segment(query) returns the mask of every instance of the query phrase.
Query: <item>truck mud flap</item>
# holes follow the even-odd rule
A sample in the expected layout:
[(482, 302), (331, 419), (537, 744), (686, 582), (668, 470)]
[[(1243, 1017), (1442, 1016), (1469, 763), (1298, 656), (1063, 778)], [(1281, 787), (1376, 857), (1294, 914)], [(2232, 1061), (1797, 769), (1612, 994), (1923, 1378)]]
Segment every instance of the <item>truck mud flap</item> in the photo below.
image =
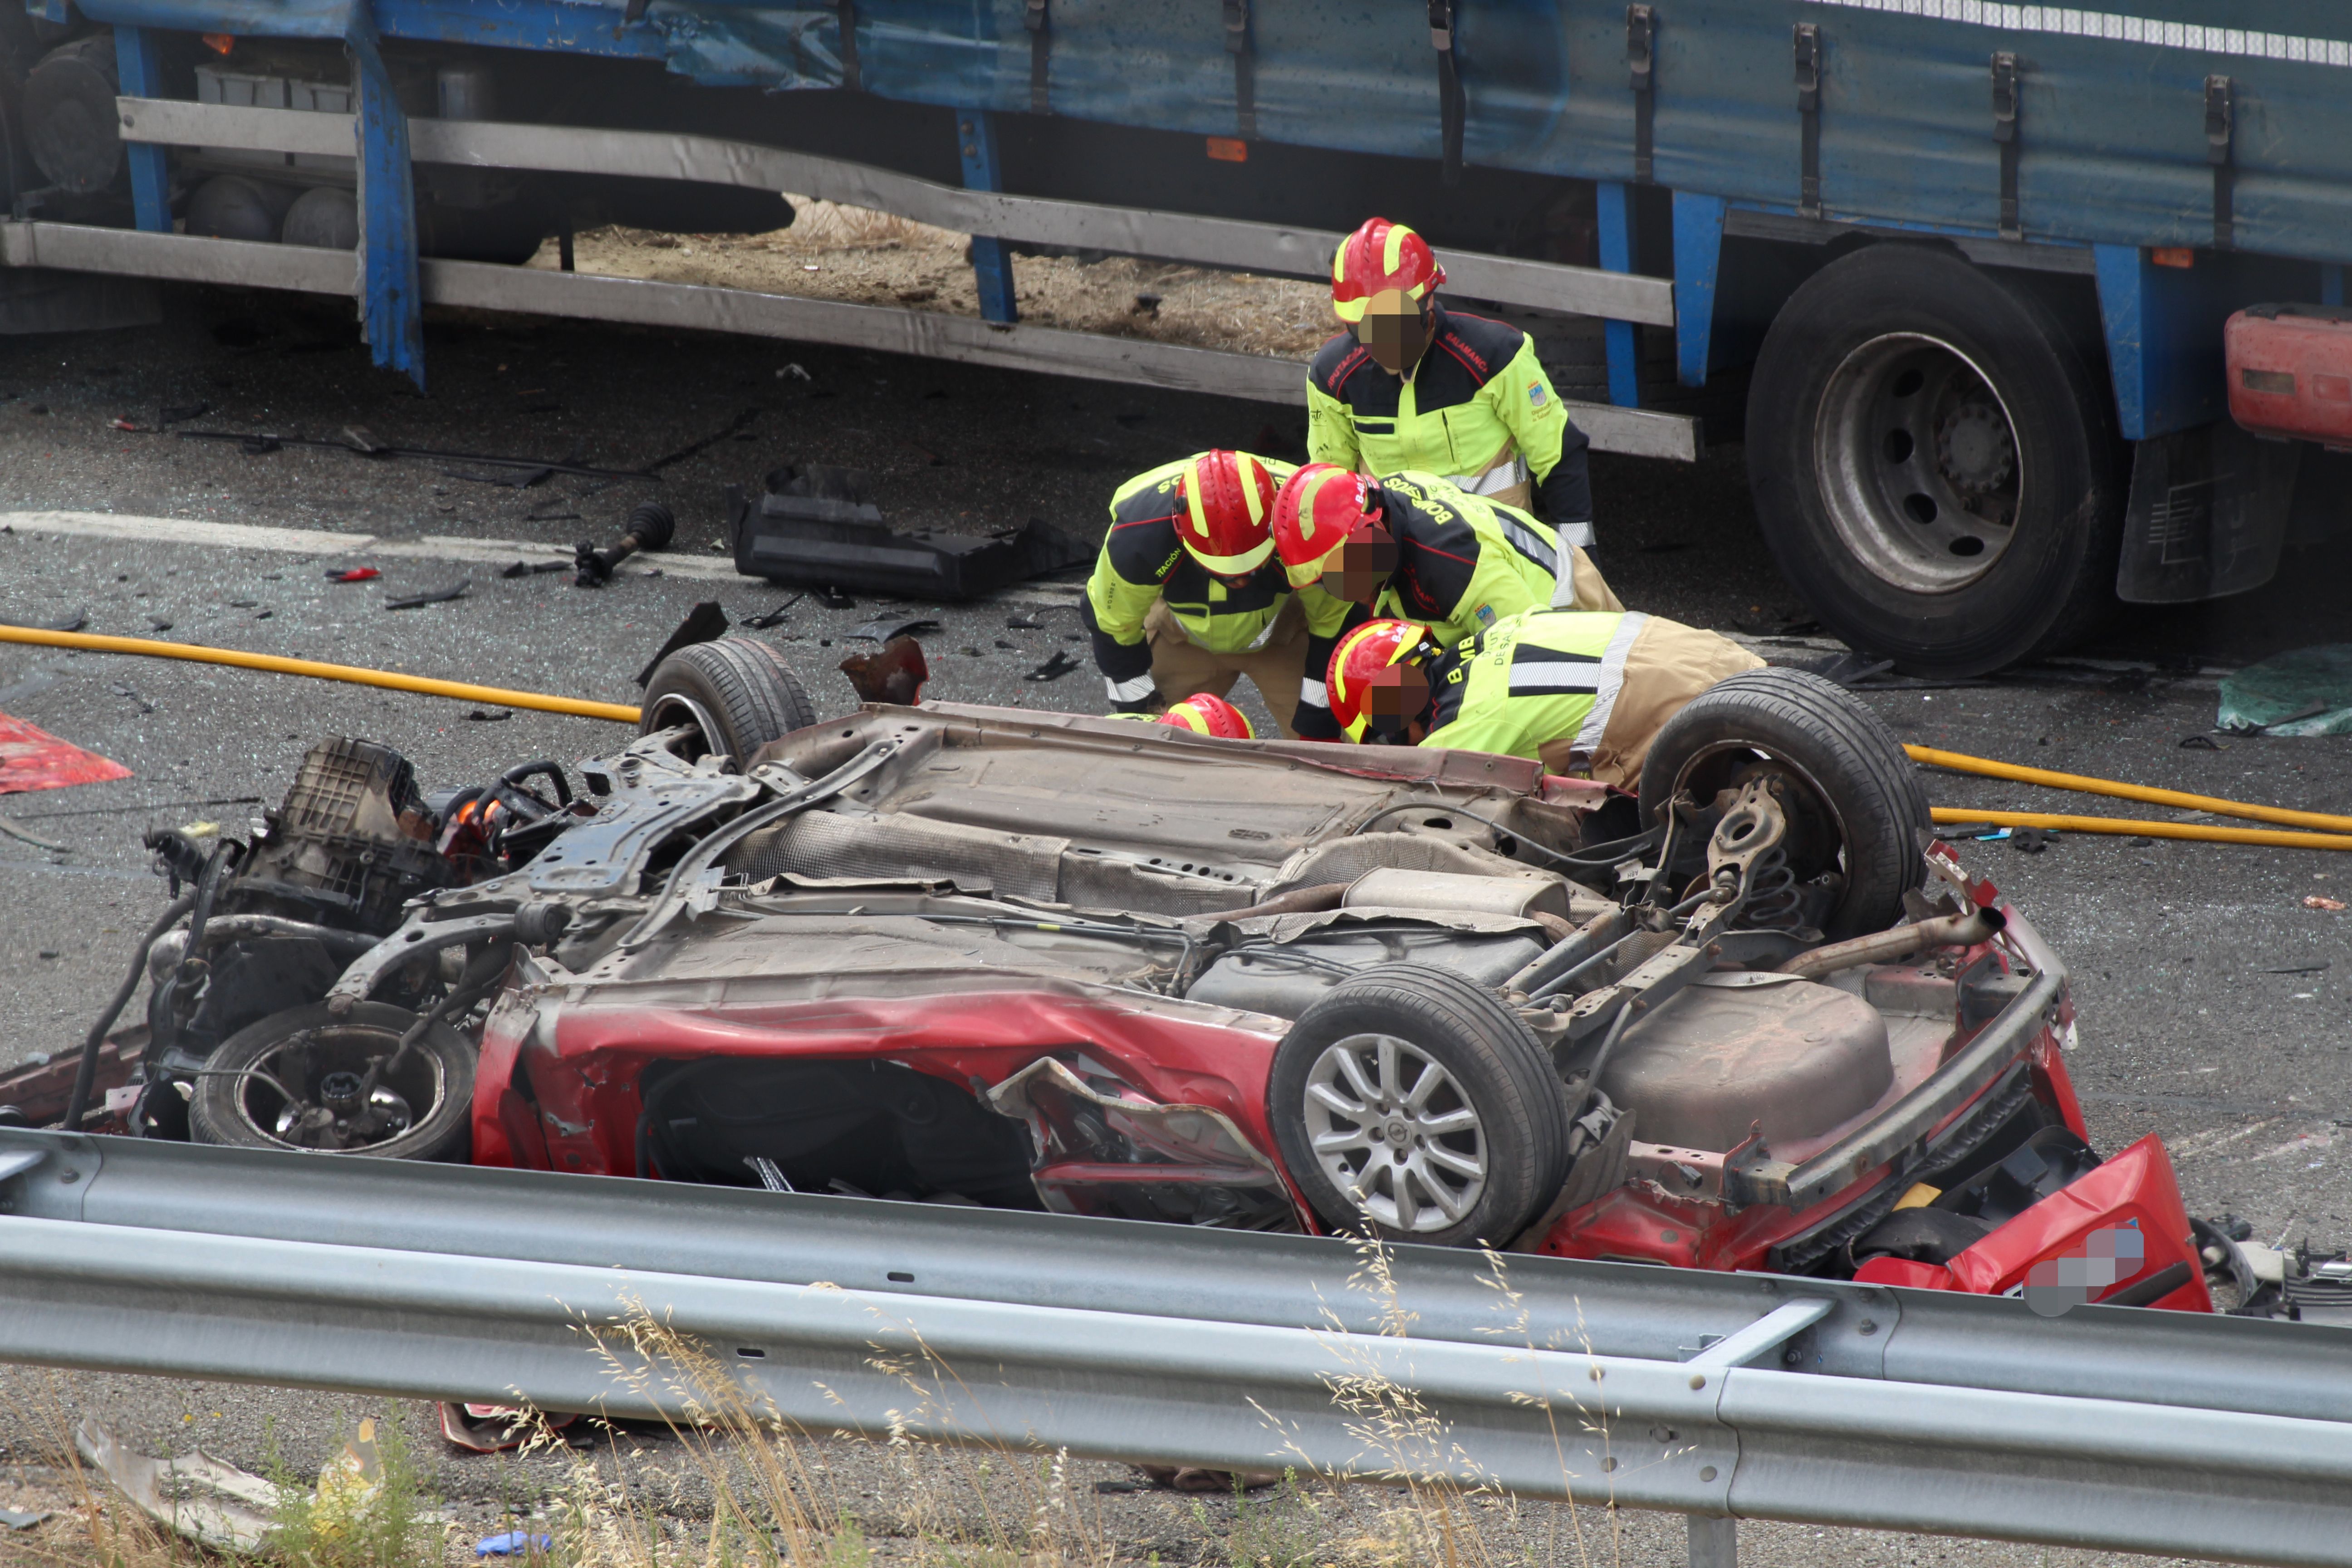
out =
[(2266, 584), (2278, 571), (2303, 448), (2295, 443), (2261, 440), (2226, 420), (2142, 441), (2137, 445), (2116, 585), (2119, 598), (2136, 604), (2187, 603), (2241, 593)]

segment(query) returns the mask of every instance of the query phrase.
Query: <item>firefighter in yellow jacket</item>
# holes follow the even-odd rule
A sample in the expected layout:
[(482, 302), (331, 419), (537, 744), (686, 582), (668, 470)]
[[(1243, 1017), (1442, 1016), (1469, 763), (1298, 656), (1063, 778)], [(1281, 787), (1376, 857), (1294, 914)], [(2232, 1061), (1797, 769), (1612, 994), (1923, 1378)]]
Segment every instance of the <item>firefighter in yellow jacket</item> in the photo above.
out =
[(1378, 476), (1409, 470), (1436, 474), (1462, 489), (1531, 511), (1556, 530), (1564, 542), (1590, 550), (1594, 545), (1587, 438), (1569, 418), (1526, 333), (1506, 323), (1447, 309), (1434, 296), (1445, 278), (1427, 243), (1409, 227), (1373, 217), (1348, 237), (1334, 255), (1333, 309), (1349, 329), (1326, 342), (1307, 374), (1308, 458)]
[(1292, 467), (1244, 453), (1213, 450), (1162, 466), (1127, 481), (1112, 498), (1110, 527), (1087, 589), (1082, 613), (1114, 712), (1154, 713), (1193, 693), (1223, 697), (1243, 675), (1249, 676), (1286, 736), (1292, 736), (1302, 693), (1309, 689), (1320, 710), (1322, 673), (1349, 607), (1316, 590), (1295, 594), (1273, 550), (1270, 521), (1275, 499)]

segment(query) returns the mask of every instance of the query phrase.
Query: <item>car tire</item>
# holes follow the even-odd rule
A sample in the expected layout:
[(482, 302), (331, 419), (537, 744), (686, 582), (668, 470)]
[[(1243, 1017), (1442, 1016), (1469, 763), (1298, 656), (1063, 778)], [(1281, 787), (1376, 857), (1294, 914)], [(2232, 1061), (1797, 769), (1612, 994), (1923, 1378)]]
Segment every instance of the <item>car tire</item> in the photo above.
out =
[[(430, 1097), (429, 1106), (394, 1136), (339, 1150), (278, 1135), (274, 1117), (286, 1104), (269, 1083), (249, 1075), (260, 1070), (299, 1095), (314, 1094), (333, 1073), (361, 1071), (368, 1054), (391, 1049), (418, 1016), (405, 1009), (383, 1003), (362, 1003), (340, 1018), (322, 1003), (279, 1012), (231, 1035), (207, 1059), (188, 1108), (191, 1141), (201, 1143), (284, 1152), (352, 1154), (410, 1160), (462, 1162), (468, 1158), (477, 1050), (446, 1024), (437, 1024), (413, 1046), (399, 1075), (387, 1087), (402, 1093), (413, 1114), (416, 1100)], [(289, 1049), (299, 1049), (305, 1035), (312, 1037), (310, 1049), (331, 1052), (296, 1084), (285, 1081)]]
[(1919, 837), (1932, 823), (1924, 786), (1897, 739), (1878, 715), (1837, 684), (1807, 671), (1769, 667), (1732, 676), (1694, 699), (1662, 727), (1645, 759), (1639, 791), (1643, 819), (1651, 822), (1679, 789), (1688, 788), (1701, 805), (1729, 784), (1730, 775), (1759, 753), (1795, 772), (1829, 815), (1843, 858), (1844, 889), (1822, 928), (1830, 941), (1880, 931), (1901, 917), (1904, 893), (1922, 885), (1926, 868)]
[(648, 680), (641, 710), (640, 733), (690, 723), (701, 740), (689, 754), (724, 753), (741, 767), (767, 743), (817, 721), (817, 715), (800, 680), (770, 645), (751, 638), (729, 637), (680, 647), (662, 659)]
[(2034, 287), (1985, 269), (1937, 246), (1884, 242), (1827, 264), (1795, 291), (1768, 331), (1751, 383), (1747, 420), (1749, 478), (1759, 524), (1782, 574), (1826, 627), (1853, 647), (1922, 676), (1970, 677), (2065, 647), (2088, 635), (2112, 608), (2126, 487), (2104, 372)]
[[(1318, 1218), (1328, 1229), (1441, 1246), (1507, 1245), (1557, 1191), (1566, 1175), (1569, 1122), (1564, 1096), (1544, 1048), (1525, 1024), (1492, 992), (1446, 970), (1397, 963), (1380, 966), (1341, 982), (1305, 1011), (1276, 1050), (1269, 1079), (1269, 1116), (1286, 1167)], [(1391, 1129), (1403, 1130), (1415, 1141), (1410, 1152), (1391, 1138)], [(1433, 1086), (1422, 1075), (1433, 1068), (1442, 1076)], [(1421, 1089), (1417, 1114), (1407, 1098)]]

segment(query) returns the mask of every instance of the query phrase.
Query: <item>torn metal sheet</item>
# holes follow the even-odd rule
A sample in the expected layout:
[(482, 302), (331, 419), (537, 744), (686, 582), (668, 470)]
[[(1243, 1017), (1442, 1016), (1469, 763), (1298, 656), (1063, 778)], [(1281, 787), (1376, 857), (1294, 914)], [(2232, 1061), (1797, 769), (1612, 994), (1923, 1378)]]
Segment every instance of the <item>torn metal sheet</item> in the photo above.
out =
[(0, 712), (0, 794), (47, 789), (131, 777), (131, 771), (112, 761), (71, 744), (26, 721)]
[(199, 1452), (160, 1461), (130, 1452), (109, 1428), (86, 1418), (75, 1430), (76, 1451), (141, 1511), (179, 1535), (217, 1551), (246, 1554), (258, 1550), (275, 1525), (270, 1512), (278, 1504), (278, 1490), (269, 1481)]

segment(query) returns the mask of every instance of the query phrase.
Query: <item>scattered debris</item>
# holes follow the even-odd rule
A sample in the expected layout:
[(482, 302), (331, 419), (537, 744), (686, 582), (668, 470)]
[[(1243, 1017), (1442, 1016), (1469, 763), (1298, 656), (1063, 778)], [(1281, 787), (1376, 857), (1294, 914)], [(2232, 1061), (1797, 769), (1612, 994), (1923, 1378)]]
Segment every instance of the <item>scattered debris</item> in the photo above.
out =
[(2333, 961), (2321, 960), (2308, 963), (2263, 969), (2263, 973), (2280, 974), (2302, 974), (2326, 972), (2331, 966)]
[(403, 610), (464, 598), (470, 585), (470, 577), (462, 578), (448, 587), (404, 598), (387, 602), (385, 607), (389, 610)]
[[(249, 452), (277, 451), (283, 444), (316, 447), (365, 456), (469, 464), (483, 467), (535, 469), (605, 481), (634, 480), (659, 482), (659, 473), (651, 466), (645, 469), (604, 468), (572, 462), (436, 449), (378, 445), (367, 447), (355, 446), (353, 440), (214, 430), (183, 430), (173, 432), (177, 438), (237, 442)], [(347, 428), (345, 437), (362, 437), (365, 433)]]
[(844, 640), (870, 640), (885, 643), (919, 632), (938, 629), (940, 624), (935, 619), (919, 618), (901, 620), (880, 618), (864, 624), (846, 635)]
[(156, 710), (131, 688), (122, 682), (111, 682), (109, 687), (115, 694), (137, 704), (142, 715), (151, 714)]
[(0, 795), (131, 777), (131, 770), (59, 739), (26, 721), (0, 713)]
[(581, 541), (576, 549), (574, 584), (580, 587), (601, 587), (610, 580), (616, 567), (638, 551), (656, 552), (666, 547), (675, 535), (676, 522), (669, 509), (658, 502), (640, 502), (629, 514), (623, 537), (614, 544), (600, 551), (589, 541)]
[(696, 605), (653, 657), (635, 677), (635, 684), (643, 689), (662, 660), (679, 648), (695, 644), (713, 641), (724, 636), (730, 624), (719, 603), (707, 601)]
[(976, 658), (985, 657), (982, 650), (976, 647), (965, 646), (959, 650), (961, 655), (966, 657)]
[(2209, 735), (2201, 733), (2194, 733), (2181, 739), (2178, 745), (2182, 749), (2210, 751), (2220, 751), (2225, 749)]
[(922, 648), (912, 637), (893, 637), (877, 652), (849, 655), (837, 666), (849, 679), (860, 701), (910, 705), (919, 700), (921, 687), (930, 676)]
[(245, 435), (239, 438), (240, 450), (247, 455), (268, 455), (282, 450), (283, 441), (279, 437), (271, 434)]
[(2332, 644), (2294, 650), (2239, 669), (2221, 680), (2217, 729), (2225, 733), (2259, 734), (2294, 738), (2352, 733), (2352, 644)]
[(555, 1545), (551, 1535), (531, 1533), (525, 1531), (509, 1531), (478, 1541), (474, 1549), (476, 1557), (541, 1554), (551, 1552)]
[(835, 587), (827, 586), (815, 590), (819, 602), (825, 608), (838, 611), (855, 609), (858, 605), (855, 598)]
[(157, 632), (167, 631), (173, 628), (174, 623), (167, 619), (156, 619), (151, 618), (151, 629)]
[(243, 1553), (255, 1552), (274, 1527), (271, 1513), (278, 1500), (276, 1489), (268, 1481), (198, 1451), (162, 1462), (128, 1452), (109, 1429), (85, 1418), (75, 1432), (75, 1446), (80, 1456), (144, 1514), (173, 1531), (216, 1551)]
[(999, 637), (994, 640), (994, 647), (999, 649), (1009, 650), (1017, 650), (1017, 645), (1008, 639)]
[(501, 570), (501, 578), (515, 579), (536, 574), (558, 573), (575, 569), (572, 562), (559, 560), (533, 563), (519, 561)]
[(1988, 823), (1963, 823), (1938, 826), (1932, 830), (1937, 839), (1947, 842), (1956, 842), (2000, 839), (2007, 837), (2009, 829), (1998, 828)]
[(2009, 843), (2012, 849), (2024, 854), (2040, 854), (2060, 838), (2057, 830), (2025, 826), (2019, 826), (2009, 830)]
[(31, 1529), (52, 1516), (51, 1510), (27, 1511), (0, 1507), (0, 1524), (16, 1531)]
[(88, 624), (89, 618), (87, 609), (78, 609), (70, 615), (57, 621), (43, 624), (41, 629), (63, 633), (80, 632)]
[(1034, 683), (1055, 680), (1079, 668), (1076, 662), (1071, 659), (1066, 651), (1056, 649), (1045, 662), (1026, 673), (1024, 680)]
[(2301, 901), (2305, 909), (2333, 912), (2345, 910), (2347, 907), (2346, 901), (2325, 896), (2314, 894), (2305, 896)]
[(796, 363), (790, 363), (775, 371), (776, 379), (793, 380), (806, 383), (814, 379), (803, 366)]
[(478, 722), (497, 722), (508, 721), (513, 717), (513, 710), (487, 710), (479, 708), (469, 710), (465, 716), (467, 721)]
[(438, 470), (442, 476), (466, 482), (521, 489), (533, 487), (551, 478), (554, 470), (548, 467), (517, 469), (488, 474), (471, 473), (459, 468), (444, 467)]
[(66, 853), (68, 848), (66, 845), (40, 837), (5, 816), (0, 816), (0, 834), (52, 852)]
[(336, 584), (349, 584), (374, 580), (381, 576), (381, 570), (372, 567), (358, 567), (344, 569), (328, 569), (325, 574), (326, 581)]
[(739, 624), (754, 631), (770, 629), (788, 619), (788, 611), (808, 595), (806, 590), (795, 593), (772, 610), (747, 619)]
[(1008, 617), (1005, 623), (1007, 629), (1044, 629), (1045, 624), (1039, 611), (1032, 610)]

